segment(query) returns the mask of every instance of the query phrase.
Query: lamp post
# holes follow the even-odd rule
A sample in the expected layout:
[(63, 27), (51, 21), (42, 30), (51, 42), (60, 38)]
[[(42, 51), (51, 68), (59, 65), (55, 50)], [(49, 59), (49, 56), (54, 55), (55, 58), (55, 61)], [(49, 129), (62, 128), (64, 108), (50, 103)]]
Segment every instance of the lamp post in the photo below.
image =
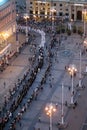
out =
[(61, 116), (62, 120), (61, 124), (64, 125), (64, 110), (63, 106), (64, 100), (63, 99), (64, 95), (63, 92), (64, 86), (62, 82), (62, 112)]
[(50, 9), (51, 14), (52, 24), (52, 31), (54, 31), (54, 12), (55, 12), (57, 11), (53, 8), (55, 7), (51, 7), (51, 11)]
[(29, 17), (27, 14), (24, 16), (24, 18), (26, 21), (26, 44), (28, 41), (28, 28), (27, 21)]
[(84, 49), (86, 53), (87, 51), (87, 39), (85, 39), (83, 45), (84, 45)]
[(46, 113), (50, 118), (50, 128), (49, 126), (50, 130), (52, 130), (52, 115), (55, 111), (56, 113), (56, 106), (54, 104), (50, 103), (46, 105), (45, 109)]
[(82, 76), (81, 73), (81, 56), (82, 58), (81, 53), (81, 49), (80, 52), (80, 60), (79, 73), (79, 88), (83, 87), (82, 86), (81, 81)]
[[(87, 52), (87, 39), (85, 39), (84, 42), (84, 48), (86, 54)], [(86, 63), (86, 68), (85, 72), (87, 73), (87, 65)]]
[(64, 122), (64, 84), (62, 82), (62, 97), (61, 110), (62, 108), (61, 113), (61, 122), (59, 122), (58, 127), (59, 128), (66, 128), (67, 127), (67, 123)]
[(17, 53), (19, 53), (19, 42), (18, 31), (18, 27), (17, 25), (16, 34), (16, 41), (17, 49), (16, 47), (17, 51), (16, 49)]
[(84, 27), (84, 37), (86, 34), (86, 12), (87, 14), (86, 9), (83, 9), (82, 13), (83, 15)]
[(73, 64), (69, 66), (68, 71), (71, 76), (71, 83), (72, 81), (71, 85), (72, 83), (71, 90), (71, 105), (75, 104), (74, 103), (73, 99), (74, 97), (74, 77), (76, 74), (77, 70), (74, 64)]

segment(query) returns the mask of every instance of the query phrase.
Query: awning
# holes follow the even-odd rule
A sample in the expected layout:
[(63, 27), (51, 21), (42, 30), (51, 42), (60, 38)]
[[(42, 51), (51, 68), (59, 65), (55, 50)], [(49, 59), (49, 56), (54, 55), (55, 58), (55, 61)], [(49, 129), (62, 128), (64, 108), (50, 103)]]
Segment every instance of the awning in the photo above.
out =
[(11, 44), (8, 44), (5, 48), (0, 51), (0, 58), (1, 58), (5, 55), (9, 53), (11, 50)]

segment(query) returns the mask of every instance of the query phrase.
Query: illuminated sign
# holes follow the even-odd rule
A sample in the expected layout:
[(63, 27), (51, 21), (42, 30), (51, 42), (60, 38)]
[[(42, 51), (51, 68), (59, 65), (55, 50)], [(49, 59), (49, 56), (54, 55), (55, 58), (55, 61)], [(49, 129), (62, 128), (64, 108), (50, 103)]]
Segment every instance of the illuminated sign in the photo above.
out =
[(0, 0), (0, 6), (6, 3), (8, 0)]

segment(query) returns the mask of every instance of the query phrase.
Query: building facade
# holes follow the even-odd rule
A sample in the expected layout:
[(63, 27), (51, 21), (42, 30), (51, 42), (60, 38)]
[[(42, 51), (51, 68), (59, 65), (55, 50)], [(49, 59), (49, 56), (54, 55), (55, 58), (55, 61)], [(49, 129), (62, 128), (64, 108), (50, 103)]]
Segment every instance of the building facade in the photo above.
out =
[(29, 14), (30, 15), (31, 15), (36, 18), (38, 17), (39, 18), (44, 18), (42, 17), (48, 18), (53, 14), (57, 19), (57, 17), (68, 18), (70, 21), (71, 19), (75, 21), (80, 20), (82, 21), (83, 19), (83, 10), (87, 8), (87, 1), (85, 0), (76, 0), (76, 3), (75, 0), (26, 0), (27, 11)]
[(11, 52), (11, 45), (12, 44), (8, 43), (8, 39), (12, 34), (16, 32), (16, 11), (15, 4), (15, 0), (0, 0), (0, 71), (1, 69), (4, 64), (8, 64), (8, 58)]
[(15, 32), (16, 28), (16, 19), (15, 4), (15, 0), (1, 0), (0, 5), (0, 43), (1, 45), (4, 41), (5, 40)]

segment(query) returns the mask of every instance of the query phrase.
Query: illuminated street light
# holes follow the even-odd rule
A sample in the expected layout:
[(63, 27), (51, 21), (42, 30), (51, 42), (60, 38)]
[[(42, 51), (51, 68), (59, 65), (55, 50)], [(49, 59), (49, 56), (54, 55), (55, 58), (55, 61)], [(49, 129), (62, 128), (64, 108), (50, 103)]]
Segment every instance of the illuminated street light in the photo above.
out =
[(84, 37), (86, 34), (86, 25), (87, 15), (86, 17), (87, 13), (86, 9), (85, 9), (82, 11), (84, 23)]
[(24, 16), (24, 18), (26, 21), (26, 42), (28, 42), (28, 28), (27, 21), (29, 17), (27, 14)]
[(46, 105), (45, 109), (46, 113), (50, 118), (50, 130), (52, 130), (52, 115), (55, 111), (56, 113), (56, 106), (54, 104), (50, 103)]
[(84, 48), (86, 48), (87, 50), (87, 38), (85, 38), (84, 42), (83, 45), (84, 43)]
[(69, 66), (68, 71), (71, 76), (72, 81), (71, 92), (71, 105), (75, 104), (74, 103), (73, 99), (74, 97), (74, 90), (73, 79), (76, 74), (77, 70), (74, 64), (73, 64)]
[(52, 31), (54, 31), (54, 12), (56, 12), (56, 9), (53, 7), (51, 7), (50, 12), (51, 12), (52, 22)]

